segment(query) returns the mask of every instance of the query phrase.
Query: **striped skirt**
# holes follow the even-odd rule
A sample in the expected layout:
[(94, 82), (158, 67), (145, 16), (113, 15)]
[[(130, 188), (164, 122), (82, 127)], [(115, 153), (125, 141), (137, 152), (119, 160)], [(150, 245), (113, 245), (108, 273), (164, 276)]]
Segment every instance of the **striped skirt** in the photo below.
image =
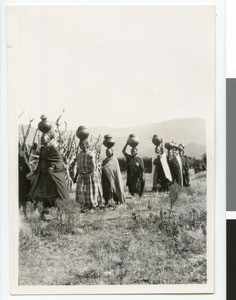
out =
[(102, 204), (102, 194), (101, 181), (100, 174), (96, 172), (92, 172), (94, 173), (83, 174), (79, 174), (77, 181), (76, 198), (77, 204), (78, 202), (82, 209), (87, 209), (85, 208), (92, 209), (90, 208), (95, 207), (98, 205)]

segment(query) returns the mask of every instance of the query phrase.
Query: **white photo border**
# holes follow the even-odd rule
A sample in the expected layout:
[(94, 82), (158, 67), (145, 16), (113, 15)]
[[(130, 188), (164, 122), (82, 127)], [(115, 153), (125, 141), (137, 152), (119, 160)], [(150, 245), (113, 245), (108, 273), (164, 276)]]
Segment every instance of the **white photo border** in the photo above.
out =
[[(224, 104), (222, 104), (222, 96), (220, 100), (219, 94), (223, 94), (224, 87), (221, 81), (222, 77), (217, 70), (216, 72), (217, 76), (216, 81), (216, 136), (220, 136), (221, 141), (225, 139), (223, 130), (224, 128), (224, 118), (222, 118), (221, 122), (217, 121), (219, 118), (219, 113), (222, 114), (222, 110), (224, 110)], [(53, 291), (53, 286), (50, 292), (51, 287), (49, 287), (49, 290), (45, 292), (41, 291), (39, 294), (92, 294), (96, 294), (105, 293), (101, 290), (100, 292), (98, 286), (86, 286), (84, 287), (80, 286), (81, 288), (85, 288), (84, 292), (78, 291), (78, 287), (75, 287), (75, 291), (65, 292), (61, 291), (59, 286), (56, 287), (57, 292)], [(139, 294), (148, 293), (145, 290), (141, 291), (137, 290), (137, 286), (128, 286), (130, 289), (130, 291), (127, 291), (127, 286), (118, 286), (116, 291), (116, 286), (112, 286), (112, 293), (108, 294), (114, 294), (118, 293), (127, 294), (129, 293), (134, 294)], [(35, 286), (29, 287), (22, 287), (18, 286), (16, 291), (15, 284), (13, 284), (12, 289), (12, 293), (21, 294), (36, 294), (37, 292)], [(216, 158), (218, 163), (217, 153), (222, 155), (224, 152), (224, 148), (219, 146), (219, 139), (216, 139), (216, 157), (213, 152), (211, 156), (213, 160)], [(192, 294), (198, 292), (195, 285), (188, 285), (184, 293)], [(164, 287), (163, 291), (160, 289), (160, 285), (156, 286), (158, 291), (156, 291), (153, 285), (151, 286), (152, 292), (148, 292), (151, 293), (167, 293), (165, 292), (171, 293)], [(213, 282), (211, 282), (211, 290), (207, 286), (206, 290), (202, 289), (203, 284), (201, 287), (201, 293), (213, 293)], [(9, 136), (13, 136), (11, 134), (15, 130), (12, 122), (8, 122), (8, 128)], [(11, 182), (12, 180), (17, 182), (17, 174), (10, 173)], [(16, 280), (14, 264), (12, 264), (12, 275), (13, 273), (15, 283), (17, 283), (18, 279)], [(179, 290), (180, 287), (179, 284), (173, 292), (174, 294), (180, 293), (184, 292)], [(209, 260), (210, 264), (208, 267), (213, 268), (213, 264), (214, 258)], [(11, 213), (10, 218), (10, 223), (13, 224), (15, 219)], [(224, 65), (224, 61), (221, 61), (218, 65), (218, 69), (220, 68)], [(9, 139), (9, 150), (13, 146), (11, 139)], [(12, 187), (9, 190), (9, 198), (12, 197), (11, 194), (13, 191)], [(206, 210), (211, 211), (215, 211), (212, 205)], [(14, 234), (17, 234), (18, 226), (17, 228), (13, 227)], [(217, 201), (218, 197), (216, 194), (216, 209), (218, 203)], [(218, 134), (219, 127), (220, 123), (222, 125), (220, 130)], [(216, 174), (216, 184), (217, 182), (217, 178), (219, 173)], [(221, 161), (221, 167), (225, 166)], [(10, 206), (10, 212), (14, 208)], [(11, 112), (11, 117), (15, 115)], [(223, 191), (221, 191), (220, 195), (223, 195)], [(41, 289), (45, 290), (45, 285)], [(220, 46), (216, 46), (217, 50)], [(62, 289), (64, 290), (65, 288), (63, 285)], [(26, 293), (25, 290), (27, 289), (29, 290)], [(214, 132), (214, 125), (212, 129)], [(11, 250), (14, 248), (12, 247), (9, 249)], [(219, 81), (220, 85), (217, 85)], [(217, 189), (217, 183), (216, 185), (216, 191)], [(212, 239), (212, 236), (208, 237)], [(221, 252), (224, 252), (223, 248)], [(215, 171), (217, 172), (217, 167)], [(215, 223), (217, 229), (217, 224)], [(219, 211), (218, 215), (220, 215)], [(217, 218), (217, 214), (215, 215)], [(217, 248), (216, 253), (217, 255)], [(1, 128), (2, 131), (2, 125)], [(12, 257), (12, 255), (9, 256)], [(224, 169), (223, 172), (224, 174)], [(224, 186), (223, 189), (224, 191)], [(222, 276), (222, 271), (221, 274)], [(217, 275), (216, 278), (217, 280)], [(73, 286), (72, 289), (73, 291)], [(213, 171), (214, 174), (214, 170)]]

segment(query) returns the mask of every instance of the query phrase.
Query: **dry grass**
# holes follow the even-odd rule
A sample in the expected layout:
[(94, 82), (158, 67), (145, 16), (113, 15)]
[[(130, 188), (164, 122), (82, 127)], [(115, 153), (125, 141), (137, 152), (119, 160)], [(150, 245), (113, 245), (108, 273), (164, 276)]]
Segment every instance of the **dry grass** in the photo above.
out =
[[(50, 213), (52, 219), (47, 221), (41, 221), (38, 213), (29, 209), (27, 220), (21, 218), (19, 237), (19, 267), (20, 273), (19, 279), (21, 285), (58, 285), (101, 284), (174, 284), (206, 283), (206, 173), (192, 177), (191, 187), (178, 190), (173, 190), (174, 200), (171, 207), (170, 194), (159, 194), (146, 191), (142, 198), (128, 196), (125, 204), (117, 206), (113, 205), (107, 209), (80, 214), (75, 203), (71, 202), (65, 214), (59, 217), (56, 209), (52, 209)], [(147, 179), (149, 186), (152, 178), (148, 174)]]

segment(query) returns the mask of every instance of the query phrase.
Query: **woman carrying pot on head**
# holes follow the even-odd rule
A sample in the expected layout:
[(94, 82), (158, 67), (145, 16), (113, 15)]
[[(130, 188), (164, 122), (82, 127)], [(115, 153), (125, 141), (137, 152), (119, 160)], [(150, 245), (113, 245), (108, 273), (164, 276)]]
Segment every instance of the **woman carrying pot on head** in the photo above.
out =
[(80, 151), (77, 156), (77, 170), (74, 182), (77, 182), (76, 195), (76, 200), (79, 204), (81, 208), (81, 213), (91, 209), (102, 205), (102, 196), (101, 181), (99, 173), (98, 174), (95, 158), (95, 153), (89, 150), (89, 145), (87, 139), (80, 141), (79, 145)]
[(169, 166), (172, 177), (173, 184), (174, 183), (176, 183), (182, 186), (183, 184), (182, 168), (182, 164), (179, 156), (178, 149), (177, 145), (171, 142), (172, 143), (167, 143), (166, 142), (165, 147), (168, 151), (167, 157), (167, 161)]
[(118, 161), (113, 155), (113, 150), (108, 148), (107, 150), (106, 148), (106, 159), (103, 160), (102, 165), (102, 179), (103, 197), (105, 200), (105, 204), (108, 204), (109, 200), (113, 198), (116, 203), (116, 204), (125, 202), (124, 191), (120, 169)]
[[(132, 196), (137, 193), (140, 197), (142, 196), (145, 184), (144, 174), (145, 172), (143, 160), (136, 155), (138, 155), (138, 151), (136, 147), (137, 143), (136, 144), (132, 143), (131, 138), (133, 137), (129, 136), (131, 137), (127, 140), (127, 142), (122, 151), (123, 155), (126, 157), (127, 163), (127, 181), (126, 185), (128, 186), (129, 192)], [(131, 155), (126, 152), (127, 147), (129, 144), (132, 148), (131, 151)]]
[(39, 161), (36, 169), (33, 175), (32, 182), (32, 187), (30, 191), (29, 196), (32, 200), (37, 202), (40, 201), (43, 203), (44, 208), (51, 207), (55, 205), (59, 208), (63, 205), (63, 202), (69, 199), (66, 183), (65, 176), (65, 171), (62, 157), (54, 145), (54, 132), (50, 131), (42, 134), (41, 141), (42, 146), (40, 150)]
[(153, 177), (153, 191), (163, 192), (168, 191), (172, 181), (172, 178), (168, 163), (167, 164), (167, 160), (163, 147), (163, 142), (161, 141), (159, 145), (155, 148), (156, 157), (153, 162), (153, 163), (155, 167)]

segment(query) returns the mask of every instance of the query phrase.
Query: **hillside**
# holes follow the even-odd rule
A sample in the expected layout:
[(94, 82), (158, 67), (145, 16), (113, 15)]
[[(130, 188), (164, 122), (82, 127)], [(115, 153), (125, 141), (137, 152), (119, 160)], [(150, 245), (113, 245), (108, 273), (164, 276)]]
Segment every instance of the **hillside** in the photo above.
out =
[[(136, 135), (140, 138), (140, 144), (138, 148), (140, 156), (152, 156), (154, 152), (154, 146), (151, 141), (153, 134), (157, 134), (161, 135), (164, 141), (172, 141), (185, 144), (186, 148), (185, 154), (189, 156), (193, 156), (199, 159), (205, 151), (206, 153), (206, 142), (205, 121), (201, 119), (197, 118), (190, 118), (188, 119), (176, 119), (164, 122), (152, 124), (148, 124), (129, 127), (123, 128), (118, 128), (102, 127), (90, 128), (91, 135), (96, 137), (100, 134), (102, 139), (105, 134), (111, 134), (114, 138), (116, 142), (114, 148), (114, 152), (117, 157), (121, 156), (121, 151), (130, 133), (134, 133)], [(35, 128), (32, 128), (28, 137), (27, 142), (31, 145), (35, 131)], [(19, 130), (20, 136), (22, 134), (20, 125)], [(27, 127), (25, 124), (24, 128), (25, 132)], [(72, 132), (74, 133), (77, 129), (73, 129)]]

